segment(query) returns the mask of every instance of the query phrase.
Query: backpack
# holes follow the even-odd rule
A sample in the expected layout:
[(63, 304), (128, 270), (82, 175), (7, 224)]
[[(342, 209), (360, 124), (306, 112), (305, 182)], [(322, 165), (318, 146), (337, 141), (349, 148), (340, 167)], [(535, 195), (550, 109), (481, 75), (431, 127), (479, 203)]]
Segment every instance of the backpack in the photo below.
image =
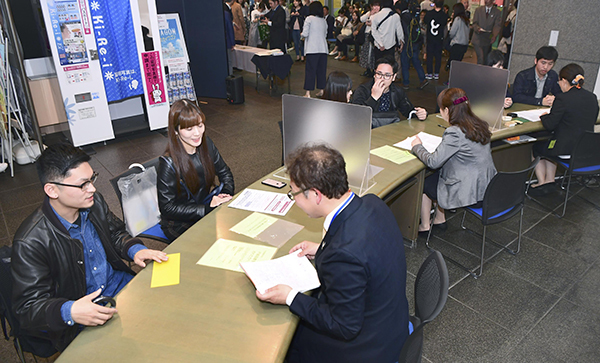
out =
[(512, 34), (512, 21), (507, 21), (504, 23), (504, 27), (502, 31), (502, 37), (505, 38), (510, 38)]

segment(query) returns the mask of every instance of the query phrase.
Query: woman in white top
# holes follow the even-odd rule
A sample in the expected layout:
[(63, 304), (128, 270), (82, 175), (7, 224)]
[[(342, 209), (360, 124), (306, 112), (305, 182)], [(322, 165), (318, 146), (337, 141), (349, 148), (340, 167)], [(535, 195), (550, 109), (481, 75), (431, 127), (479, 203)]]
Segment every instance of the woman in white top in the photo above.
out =
[(328, 48), (326, 39), (327, 31), (327, 24), (323, 16), (323, 5), (318, 1), (314, 1), (309, 6), (309, 15), (305, 20), (301, 36), (305, 39), (305, 57), (306, 61), (304, 90), (306, 90), (305, 97), (310, 97), (310, 91), (315, 89), (315, 78), (317, 88), (321, 90), (316, 96), (321, 96), (326, 85), (327, 55)]
[(258, 28), (260, 21), (260, 17), (265, 14), (265, 6), (263, 2), (259, 2), (256, 9), (251, 12), (251, 21), (248, 40), (248, 45), (252, 47), (258, 47), (261, 43)]

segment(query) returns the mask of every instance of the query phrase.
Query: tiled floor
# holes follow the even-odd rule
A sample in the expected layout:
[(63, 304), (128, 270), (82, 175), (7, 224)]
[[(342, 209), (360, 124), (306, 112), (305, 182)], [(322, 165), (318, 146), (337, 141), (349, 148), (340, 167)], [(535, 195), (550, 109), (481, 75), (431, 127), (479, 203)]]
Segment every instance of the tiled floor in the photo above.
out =
[[(485, 266), (483, 277), (475, 280), (453, 265), (448, 263), (451, 285), (447, 305), (437, 319), (425, 327), (424, 361), (437, 363), (454, 362), (598, 362), (600, 354), (600, 300), (597, 295), (600, 288), (600, 223), (600, 212), (578, 198), (573, 198), (569, 203), (566, 216), (560, 220), (533, 203), (526, 203), (522, 252), (515, 257), (488, 245), (486, 256), (492, 258)], [(212, 138), (233, 171), (237, 192), (278, 167), (281, 162), (281, 137), (277, 123), (281, 118), (280, 92), (270, 98), (266, 82), (261, 80), (258, 94), (254, 89), (254, 75), (239, 71), (244, 76), (246, 102), (242, 105), (229, 105), (224, 100), (204, 99), (208, 104), (201, 106), (207, 117), (207, 133)], [(118, 202), (108, 180), (125, 169), (130, 163), (148, 160), (162, 153), (167, 140), (161, 132), (144, 132), (93, 146), (92, 167), (101, 174), (95, 187), (102, 192), (115, 214), (122, 215)], [(18, 166), (14, 178), (7, 173), (0, 174), (0, 245), (9, 244), (21, 221), (41, 202), (43, 194), (33, 165)], [(472, 265), (476, 264), (479, 239), (461, 230), (459, 224), (463, 213), (449, 214), (449, 230), (442, 234), (434, 235), (431, 245), (459, 260)], [(407, 289), (410, 301), (416, 273), (427, 253), (423, 240), (419, 240), (416, 249), (407, 249), (408, 278)], [(433, 113), (435, 109), (435, 91), (433, 85), (422, 91), (412, 88), (407, 94), (415, 105), (423, 106)], [(490, 229), (490, 237), (516, 245), (517, 218)], [(329, 57), (328, 71), (340, 70), (350, 74), (355, 87), (366, 79), (358, 75), (362, 72), (356, 64), (336, 61)], [(296, 63), (292, 70), (292, 94), (302, 94), (304, 64)], [(12, 343), (1, 341), (0, 346), (0, 362), (18, 362)], [(580, 195), (600, 203), (600, 193), (583, 190)], [(476, 220), (467, 218), (467, 224), (476, 229)], [(418, 83), (412, 71), (411, 87)], [(548, 198), (558, 205), (559, 199)]]

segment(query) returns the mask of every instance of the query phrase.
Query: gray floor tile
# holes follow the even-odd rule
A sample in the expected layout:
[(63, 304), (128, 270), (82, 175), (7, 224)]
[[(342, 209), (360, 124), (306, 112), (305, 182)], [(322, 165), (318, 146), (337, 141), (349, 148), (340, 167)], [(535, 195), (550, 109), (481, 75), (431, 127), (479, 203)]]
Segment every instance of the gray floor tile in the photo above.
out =
[(600, 314), (600, 261), (597, 261), (579, 280), (566, 294), (564, 298), (580, 306), (593, 310), (598, 314)]
[(524, 336), (548, 311), (557, 301), (559, 297), (493, 265), (487, 265), (482, 276), (477, 279), (466, 279), (450, 290), (450, 295), (457, 300), (471, 308), (479, 314), (491, 320), (520, 337)]
[(39, 203), (12, 210), (9, 214), (5, 214), (5, 218), (9, 236), (8, 236), (11, 240), (18, 228), (21, 224), (36, 208), (40, 206), (42, 202), (40, 199)]
[(424, 327), (424, 342), (423, 355), (432, 362), (436, 363), (459, 362), (465, 363), (472, 362), (494, 362), (507, 353), (507, 347), (514, 339), (509, 331), (496, 324), (453, 299), (449, 298), (444, 309), (434, 321)]
[(562, 299), (544, 318), (501, 362), (569, 362), (588, 363), (597, 362), (600, 355), (600, 346), (597, 341), (600, 334), (600, 316), (590, 310)]
[(523, 237), (521, 249), (520, 253), (516, 255), (511, 255), (507, 253), (502, 253), (493, 261), (493, 265), (520, 277), (548, 291), (560, 296), (576, 282), (590, 265), (577, 258), (573, 257), (544, 245), (526, 237)]
[(39, 204), (45, 195), (41, 186), (38, 182), (24, 187), (7, 191), (0, 192), (0, 204), (2, 207), (2, 211), (6, 214), (10, 213), (13, 210), (34, 204)]

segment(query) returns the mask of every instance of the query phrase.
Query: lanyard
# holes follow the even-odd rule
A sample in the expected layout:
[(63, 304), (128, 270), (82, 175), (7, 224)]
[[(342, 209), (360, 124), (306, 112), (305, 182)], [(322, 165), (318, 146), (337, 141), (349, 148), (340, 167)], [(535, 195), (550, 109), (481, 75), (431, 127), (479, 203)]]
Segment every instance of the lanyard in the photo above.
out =
[(348, 198), (344, 203), (337, 211), (334, 215), (329, 225), (331, 227), (335, 219), (339, 214), (353, 198), (354, 194), (352, 191), (350, 195)]

